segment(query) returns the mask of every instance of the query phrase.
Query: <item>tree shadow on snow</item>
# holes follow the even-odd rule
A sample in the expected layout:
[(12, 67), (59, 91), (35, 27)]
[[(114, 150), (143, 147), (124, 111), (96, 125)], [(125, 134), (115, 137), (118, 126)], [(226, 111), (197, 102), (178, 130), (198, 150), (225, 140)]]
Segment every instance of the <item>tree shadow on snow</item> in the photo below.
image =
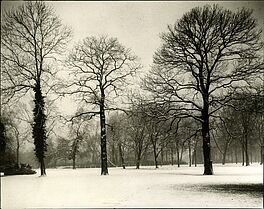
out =
[(254, 183), (250, 184), (218, 184), (206, 185), (199, 187), (199, 190), (203, 191), (207, 191), (209, 190), (213, 192), (227, 193), (238, 194), (245, 194), (256, 197), (262, 197), (263, 195), (263, 184), (259, 183), (253, 184)]

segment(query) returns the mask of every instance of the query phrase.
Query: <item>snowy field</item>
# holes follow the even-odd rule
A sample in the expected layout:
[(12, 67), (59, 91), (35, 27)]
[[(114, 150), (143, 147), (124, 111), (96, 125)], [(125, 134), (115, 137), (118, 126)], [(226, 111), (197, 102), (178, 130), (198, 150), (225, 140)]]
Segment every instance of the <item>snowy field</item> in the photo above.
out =
[(241, 208), (246, 207), (251, 208), (256, 207), (263, 208), (263, 167), (257, 164), (246, 167), (239, 165), (229, 164), (224, 166), (220, 165), (214, 165), (214, 176), (202, 176), (203, 169), (202, 165), (196, 167), (191, 167), (183, 166), (179, 168), (175, 166), (163, 166), (158, 169), (151, 167), (143, 167), (138, 170), (132, 167), (124, 170), (121, 168), (109, 168), (109, 176), (100, 176), (100, 169), (94, 168), (72, 170), (70, 169), (47, 169), (47, 177), (39, 177), (39, 173), (35, 175), (23, 176), (9, 176), (1, 178), (1, 204), (3, 209), (34, 208), (60, 208), (95, 207), (177, 207), (237, 207)]

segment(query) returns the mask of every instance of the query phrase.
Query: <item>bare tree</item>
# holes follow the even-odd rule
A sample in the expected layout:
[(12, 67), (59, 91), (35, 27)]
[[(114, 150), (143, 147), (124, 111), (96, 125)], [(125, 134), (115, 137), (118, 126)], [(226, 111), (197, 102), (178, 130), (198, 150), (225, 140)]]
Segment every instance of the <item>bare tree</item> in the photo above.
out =
[(161, 47), (154, 55), (154, 65), (152, 71), (148, 77), (146, 87), (154, 94), (154, 98), (159, 102), (171, 103), (172, 108), (175, 103), (180, 105), (178, 116), (188, 116), (200, 121), (202, 128), (204, 167), (204, 175), (213, 175), (211, 156), (210, 141), (210, 126), (209, 128), (210, 117), (214, 117), (217, 111), (230, 101), (234, 91), (248, 86), (252, 80), (257, 78), (263, 70), (263, 61), (261, 51), (263, 44), (261, 41), (261, 30), (258, 29), (256, 20), (252, 16), (252, 11), (247, 9), (242, 8), (235, 12), (220, 7), (216, 5), (210, 6), (208, 5), (203, 7), (197, 7), (188, 12), (173, 26), (168, 26), (168, 31), (161, 36), (163, 43)]
[(73, 169), (76, 169), (76, 162), (77, 154), (79, 153), (79, 149), (85, 138), (89, 138), (89, 126), (86, 121), (79, 117), (77, 118), (75, 118), (70, 125), (70, 132), (69, 134), (72, 139), (71, 142), (70, 159), (74, 160), (73, 161)]
[(3, 16), (2, 23), (1, 59), (3, 84), (3, 92), (7, 94), (8, 98), (7, 102), (16, 95), (21, 97), (31, 90), (35, 92), (34, 99), (35, 106), (33, 111), (34, 113), (33, 133), (36, 155), (40, 164), (41, 175), (46, 175), (44, 162), (46, 147), (46, 127), (45, 123), (46, 119), (45, 112), (45, 103), (43, 93), (43, 89), (50, 82), (49, 77), (54, 74), (51, 64), (55, 57), (57, 55), (61, 54), (72, 32), (67, 28), (63, 27), (60, 20), (55, 14), (54, 10), (43, 2), (38, 1), (34, 2), (29, 1), (19, 7), (15, 10), (6, 11)]
[[(111, 149), (111, 153), (113, 164), (116, 164), (118, 160), (120, 166), (122, 166), (124, 170), (125, 168), (125, 143), (127, 136), (127, 129), (128, 125), (127, 122), (128, 122), (127, 118), (125, 114), (119, 114), (119, 112), (115, 112), (115, 114), (111, 115), (109, 120), (108, 125), (109, 128), (107, 129), (109, 138), (108, 142), (109, 142)], [(119, 153), (119, 158), (118, 156)]]
[(101, 138), (101, 175), (108, 175), (107, 160), (106, 122), (105, 111), (115, 109), (110, 105), (117, 101), (114, 99), (121, 94), (125, 84), (127, 84), (127, 77), (133, 75), (140, 66), (136, 62), (136, 57), (132, 55), (131, 51), (123, 46), (114, 38), (109, 38), (102, 36), (98, 38), (94, 37), (89, 37), (85, 39), (74, 48), (70, 55), (67, 63), (71, 71), (71, 75), (75, 77), (68, 86), (70, 91), (66, 94), (76, 95), (82, 104), (91, 108), (90, 110), (79, 114), (80, 116), (85, 114), (91, 116), (98, 115), (100, 116)]
[(170, 128), (170, 119), (166, 114), (166, 108), (165, 108), (154, 103), (146, 103), (148, 102), (141, 104), (141, 111), (145, 120), (147, 131), (148, 137), (153, 149), (154, 163), (156, 168), (158, 168), (158, 159), (159, 155), (163, 152), (164, 149), (169, 143), (170, 136), (172, 135), (172, 131)]

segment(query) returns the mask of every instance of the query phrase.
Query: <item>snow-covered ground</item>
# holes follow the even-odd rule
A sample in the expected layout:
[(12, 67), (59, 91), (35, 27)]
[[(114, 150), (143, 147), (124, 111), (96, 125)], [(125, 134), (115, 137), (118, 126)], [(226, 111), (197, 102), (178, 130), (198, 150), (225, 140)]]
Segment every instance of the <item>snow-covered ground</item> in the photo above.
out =
[(3, 209), (34, 208), (40, 207), (45, 208), (110, 207), (175, 207), (239, 207), (239, 208), (246, 207), (250, 208), (257, 207), (263, 207), (263, 194), (261, 191), (263, 184), (263, 170), (262, 166), (256, 164), (246, 167), (239, 165), (229, 164), (224, 166), (220, 165), (214, 165), (214, 176), (202, 176), (203, 170), (202, 164), (196, 167), (183, 166), (179, 168), (175, 166), (163, 166), (158, 169), (151, 167), (143, 167), (137, 171), (135, 168), (128, 168), (124, 170), (121, 168), (109, 168), (109, 176), (100, 176), (100, 169), (93, 168), (72, 170), (70, 169), (47, 169), (47, 177), (39, 177), (39, 174), (26, 176), (9, 176), (1, 178), (1, 203)]

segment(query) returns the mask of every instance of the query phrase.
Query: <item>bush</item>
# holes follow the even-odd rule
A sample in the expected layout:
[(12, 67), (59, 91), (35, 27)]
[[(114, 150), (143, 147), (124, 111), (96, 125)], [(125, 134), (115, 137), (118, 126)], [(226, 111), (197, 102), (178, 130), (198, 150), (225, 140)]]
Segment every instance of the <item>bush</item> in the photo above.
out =
[(31, 166), (27, 164), (28, 165), (24, 164), (21, 164), (19, 168), (17, 164), (8, 164), (10, 165), (6, 165), (0, 166), (0, 171), (3, 172), (5, 176), (8, 175), (25, 175), (36, 174), (36, 171), (32, 170)]

